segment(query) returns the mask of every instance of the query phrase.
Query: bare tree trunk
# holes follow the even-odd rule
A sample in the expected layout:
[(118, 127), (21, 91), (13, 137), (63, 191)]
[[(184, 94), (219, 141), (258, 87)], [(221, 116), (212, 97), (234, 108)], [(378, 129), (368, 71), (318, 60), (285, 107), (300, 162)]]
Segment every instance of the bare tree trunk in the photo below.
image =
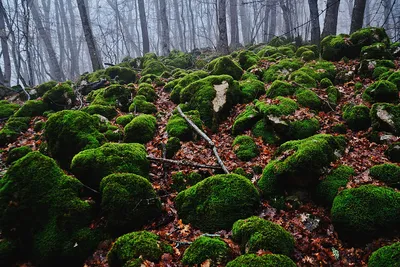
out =
[(291, 39), (292, 39), (291, 27), (290, 14), (290, 10), (288, 6), (285, 2), (281, 1), (280, 4), (281, 10), (282, 8), (284, 22), (285, 26), (285, 32), (286, 38)]
[(336, 35), (337, 29), (338, 13), (340, 4), (340, 0), (328, 0), (326, 8), (327, 8), (326, 13), (324, 24), (324, 28), (322, 34), (322, 38), (323, 38), (329, 35)]
[(58, 62), (56, 54), (51, 41), (51, 37), (49, 32), (45, 29), (42, 23), (39, 12), (38, 12), (35, 0), (29, 0), (30, 7), (32, 14), (33, 19), (35, 22), (37, 29), (42, 40), (46, 47), (47, 53), (49, 58), (50, 72), (52, 76), (52, 78), (56, 80), (61, 81), (65, 80), (63, 72)]
[(185, 51), (184, 42), (183, 32), (182, 27), (182, 23), (181, 23), (179, 7), (178, 0), (173, 0), (173, 5), (175, 22), (178, 29), (179, 43), (179, 47), (181, 51)]
[(145, 54), (149, 52), (150, 51), (149, 38), (148, 31), (147, 20), (145, 11), (144, 0), (138, 0), (138, 4), (139, 12), (141, 27), (143, 43), (143, 54)]
[(101, 58), (101, 56), (97, 49), (96, 45), (92, 31), (85, 4), (82, 0), (77, 0), (78, 7), (82, 23), (82, 25), (85, 37), (89, 51), (90, 56), (93, 70), (95, 71), (99, 69), (103, 69), (103, 64)]
[(2, 3), (0, 0), (0, 34), (2, 53), (3, 58), (4, 68), (3, 80), (1, 81), (0, 82), (7, 86), (10, 86), (11, 78), (11, 63), (8, 44), (7, 42), (8, 38), (6, 29), (5, 24), (5, 16), (6, 16), (4, 8)]
[(277, 17), (277, 2), (278, 1), (274, 0), (271, 3), (271, 19), (269, 29), (269, 36), (268, 41), (270, 41), (274, 36), (275, 38), (276, 33)]
[(169, 27), (167, 13), (167, 11), (166, 0), (160, 0), (160, 13), (162, 32), (161, 45), (162, 55), (166, 56), (167, 55), (170, 53), (170, 46)]
[(230, 0), (230, 15), (231, 35), (231, 47), (236, 48), (240, 46), (239, 36), (238, 17), (237, 4), (238, 6), (238, 0)]
[(319, 45), (320, 39), (320, 30), (318, 6), (318, 0), (308, 0), (310, 12), (311, 28), (311, 43), (314, 44)]
[(269, 34), (268, 32), (269, 22), (271, 7), (268, 0), (266, 0), (265, 9), (264, 21), (263, 32), (263, 42), (266, 43), (268, 42)]
[(351, 22), (350, 33), (352, 33), (362, 28), (363, 24), (364, 15), (366, 3), (366, 0), (355, 0), (355, 2), (353, 10), (352, 18)]
[(229, 53), (228, 40), (227, 32), (226, 13), (226, 0), (218, 0), (218, 4), (219, 3), (217, 12), (218, 14), (218, 22), (219, 36), (217, 48), (217, 51), (222, 54), (227, 54)]
[(70, 19), (71, 39), (70, 54), (71, 52), (71, 73), (73, 73), (73, 77), (80, 75), (80, 69), (78, 57), (78, 48), (76, 35), (74, 21), (75, 23), (75, 16), (72, 4), (70, 0), (67, 1), (69, 15)]
[(61, 68), (63, 68), (63, 64), (65, 61), (65, 45), (64, 38), (65, 34), (64, 32), (64, 28), (62, 25), (60, 13), (62, 13), (65, 11), (61, 10), (60, 11), (59, 2), (57, 1), (55, 1), (55, 12), (56, 18), (57, 34), (59, 50), (59, 63)]
[(240, 11), (241, 26), (243, 39), (243, 43), (244, 45), (249, 44), (251, 39), (250, 35), (250, 31), (249, 29), (251, 28), (250, 23), (249, 16), (247, 13), (245, 5), (244, 5), (242, 0), (241, 1), (241, 3), (239, 11)]

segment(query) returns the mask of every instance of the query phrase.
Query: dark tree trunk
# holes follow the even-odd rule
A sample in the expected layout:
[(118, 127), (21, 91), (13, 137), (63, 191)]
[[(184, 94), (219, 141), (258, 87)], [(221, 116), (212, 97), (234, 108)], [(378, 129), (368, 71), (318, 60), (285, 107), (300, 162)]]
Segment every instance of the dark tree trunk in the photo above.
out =
[(160, 0), (160, 16), (161, 20), (162, 36), (161, 45), (162, 55), (166, 56), (167, 55), (170, 53), (170, 46), (169, 27), (167, 13), (167, 11), (166, 0)]
[(366, 4), (366, 0), (355, 0), (354, 6), (352, 14), (352, 18), (351, 22), (350, 33), (352, 33), (362, 28), (363, 24), (364, 15)]
[(230, 15), (231, 35), (231, 45), (233, 48), (237, 48), (240, 44), (239, 37), (238, 16), (237, 6), (238, 4), (237, 0), (230, 0)]
[(269, 3), (269, 1), (268, 0), (266, 1), (265, 12), (264, 18), (263, 35), (263, 42), (266, 43), (268, 42), (269, 36), (268, 30), (269, 24), (269, 16), (271, 9)]
[(217, 12), (218, 14), (218, 22), (219, 36), (218, 40), (217, 51), (222, 54), (227, 54), (229, 53), (228, 40), (227, 32), (226, 15), (226, 0), (219, 0), (218, 3), (219, 3)]
[(324, 24), (324, 28), (322, 34), (322, 38), (323, 38), (329, 35), (336, 35), (337, 29), (338, 14), (340, 2), (340, 0), (328, 0), (326, 8), (327, 8), (326, 13)]
[(274, 37), (275, 37), (276, 32), (277, 18), (277, 2), (278, 1), (274, 0), (271, 3), (271, 19), (269, 29), (269, 36), (268, 41), (269, 41)]
[(148, 31), (147, 20), (145, 11), (144, 0), (138, 0), (138, 4), (139, 12), (141, 27), (143, 43), (143, 53), (145, 54), (149, 52), (150, 50), (149, 38)]
[(309, 4), (310, 13), (311, 27), (311, 43), (314, 44), (319, 45), (320, 39), (320, 30), (318, 6), (318, 0), (308, 0)]
[(11, 63), (8, 44), (7, 40), (8, 38), (6, 29), (5, 24), (5, 18), (6, 14), (4, 12), (4, 6), (3, 8), (1, 1), (0, 4), (1, 4), (0, 11), (0, 34), (2, 53), (4, 66), (4, 70), (3, 79), (1, 82), (5, 84), (6, 86), (10, 86), (11, 76)]

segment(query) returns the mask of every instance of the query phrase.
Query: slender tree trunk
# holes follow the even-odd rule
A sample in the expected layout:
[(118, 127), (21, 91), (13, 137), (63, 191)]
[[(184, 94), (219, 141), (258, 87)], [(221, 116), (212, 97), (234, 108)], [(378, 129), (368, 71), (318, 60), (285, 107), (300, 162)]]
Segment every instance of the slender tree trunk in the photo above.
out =
[(92, 64), (92, 67), (94, 71), (95, 71), (99, 69), (103, 69), (103, 65), (100, 54), (97, 50), (96, 44), (94, 38), (90, 24), (90, 23), (88, 15), (85, 4), (82, 0), (77, 0), (78, 7), (82, 23), (82, 25), (89, 52)]
[(59, 50), (59, 62), (61, 69), (63, 66), (64, 61), (65, 63), (65, 47), (64, 36), (65, 38), (64, 28), (62, 25), (61, 20), (60, 13), (64, 12), (63, 10), (61, 11), (59, 6), (59, 2), (57, 1), (55, 1), (55, 10), (56, 18), (57, 34)]
[(145, 54), (149, 52), (150, 50), (149, 38), (148, 31), (147, 20), (145, 11), (144, 0), (138, 0), (138, 4), (139, 12), (141, 27), (143, 43), (143, 54)]
[(324, 28), (322, 34), (322, 38), (323, 38), (329, 35), (336, 35), (337, 29), (338, 13), (340, 4), (340, 0), (328, 0), (326, 8), (327, 8), (326, 13), (324, 24)]
[(362, 28), (363, 24), (364, 15), (366, 3), (366, 0), (355, 0), (352, 17), (350, 31), (350, 33), (352, 33)]
[(218, 6), (218, 23), (219, 35), (217, 49), (219, 53), (223, 54), (227, 54), (229, 53), (228, 40), (227, 32), (226, 13), (226, 0), (218, 0), (219, 5)]
[(170, 44), (169, 29), (169, 25), (168, 21), (167, 12), (166, 0), (160, 0), (160, 13), (162, 32), (162, 36), (161, 45), (162, 55), (166, 56), (167, 55), (170, 53)]
[(290, 11), (289, 7), (284, 3), (286, 2), (281, 1), (280, 4), (281, 10), (282, 8), (284, 22), (285, 28), (285, 32), (286, 38), (291, 39), (292, 39), (291, 26), (290, 15)]
[(70, 21), (71, 37), (71, 44), (70, 48), (71, 58), (71, 68), (70, 72), (73, 73), (73, 77), (80, 75), (80, 69), (78, 57), (78, 49), (77, 40), (74, 21), (75, 23), (75, 17), (74, 10), (72, 4), (70, 0), (67, 0), (66, 3), (67, 3)]
[(178, 29), (179, 43), (179, 47), (181, 51), (185, 51), (184, 42), (183, 32), (182, 25), (180, 17), (180, 12), (179, 7), (178, 0), (173, 0), (174, 17), (176, 25)]
[(268, 43), (274, 36), (275, 38), (276, 33), (277, 17), (277, 2), (278, 1), (274, 0), (271, 3), (271, 19), (269, 28), (269, 32)]
[(231, 35), (231, 46), (234, 48), (236, 48), (240, 46), (239, 36), (238, 17), (238, 9), (237, 11), (238, 0), (230, 0), (230, 15)]
[(270, 4), (268, 0), (266, 0), (265, 9), (264, 19), (263, 34), (263, 42), (266, 43), (268, 42), (269, 35), (268, 31), (269, 23), (270, 13), (271, 9)]
[(3, 80), (1, 81), (0, 82), (4, 83), (6, 86), (10, 86), (11, 78), (11, 63), (8, 44), (8, 38), (6, 29), (5, 24), (5, 16), (6, 16), (4, 8), (1, 2), (0, 3), (1, 7), (0, 8), (0, 34), (2, 53), (3, 58), (4, 68)]
[(318, 6), (318, 0), (308, 0), (310, 12), (311, 28), (311, 43), (314, 44), (319, 45), (320, 39), (320, 30)]
[(240, 13), (241, 25), (243, 39), (243, 43), (244, 45), (249, 44), (251, 39), (250, 34), (250, 27), (251, 29), (250, 22), (248, 12), (247, 13), (246, 8), (242, 0), (240, 0), (241, 2), (240, 8), (239, 9)]

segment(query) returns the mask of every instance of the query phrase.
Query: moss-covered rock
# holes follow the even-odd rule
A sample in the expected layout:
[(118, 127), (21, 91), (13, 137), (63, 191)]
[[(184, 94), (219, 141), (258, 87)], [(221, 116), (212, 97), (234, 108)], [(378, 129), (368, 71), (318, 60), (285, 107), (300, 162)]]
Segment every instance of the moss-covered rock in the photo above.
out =
[(275, 155), (275, 159), (271, 161), (265, 168), (262, 176), (258, 183), (258, 185), (265, 197), (280, 195), (282, 190), (294, 187), (299, 187), (308, 188), (312, 185), (317, 184), (323, 168), (327, 167), (332, 161), (336, 159), (336, 152), (343, 150), (345, 145), (345, 139), (340, 136), (336, 137), (324, 134), (318, 134), (305, 139), (294, 141), (290, 141), (285, 143), (280, 146)]
[(154, 104), (147, 101), (145, 96), (143, 95), (137, 95), (133, 100), (132, 104), (130, 105), (129, 110), (131, 112), (137, 112), (147, 114), (152, 114), (157, 113), (157, 108)]
[(208, 72), (202, 71), (195, 71), (195, 72), (187, 74), (181, 78), (168, 82), (164, 88), (164, 90), (169, 91), (171, 91), (170, 97), (173, 102), (178, 104), (180, 101), (180, 93), (185, 87), (194, 82), (201, 79), (206, 77), (209, 75)]
[(234, 140), (232, 146), (233, 146), (233, 150), (236, 155), (240, 160), (244, 161), (248, 161), (255, 157), (259, 154), (258, 148), (253, 139), (249, 136), (245, 135), (240, 135), (242, 136), (237, 136)]
[(302, 71), (299, 70), (294, 72), (290, 75), (289, 79), (302, 86), (306, 88), (315, 88), (317, 85), (316, 80), (308, 74)]
[(366, 27), (359, 30), (351, 34), (350, 39), (350, 40), (352, 44), (356, 49), (357, 55), (356, 55), (352, 57), (357, 57), (362, 47), (368, 46), (372, 45), (376, 43), (381, 43), (388, 46), (390, 44), (390, 40), (388, 36), (383, 28), (370, 27)]
[(21, 158), (28, 154), (28, 153), (32, 152), (32, 148), (28, 146), (24, 146), (20, 147), (17, 147), (10, 150), (7, 159), (7, 163), (10, 164), (15, 161), (16, 161)]
[(321, 55), (323, 59), (328, 60), (337, 61), (343, 58), (344, 57), (353, 58), (358, 56), (359, 54), (358, 53), (352, 54), (354, 53), (348, 41), (349, 37), (348, 35), (340, 34), (342, 35), (335, 36), (331, 35), (324, 38), (321, 42)]
[(322, 102), (318, 96), (315, 92), (309, 89), (301, 89), (296, 92), (296, 95), (297, 101), (301, 106), (311, 108), (309, 109), (316, 110), (320, 110), (322, 106)]
[(37, 93), (36, 92), (37, 97), (42, 97), (46, 92), (50, 90), (58, 84), (56, 81), (51, 80), (51, 81), (46, 82), (39, 85), (33, 88), (35, 89)]
[(260, 58), (253, 52), (248, 50), (246, 50), (241, 52), (240, 52), (238, 56), (239, 63), (242, 68), (246, 70), (247, 69), (257, 64)]
[(247, 106), (245, 110), (237, 116), (232, 127), (232, 133), (233, 135), (237, 135), (242, 133), (247, 130), (251, 129), (255, 124), (255, 123), (261, 119), (262, 115), (262, 114), (257, 111), (254, 106)]
[(306, 64), (301, 68), (298, 70), (305, 73), (317, 81), (320, 81), (325, 78), (332, 80), (336, 77), (337, 70), (335, 66), (332, 62), (320, 60), (321, 61), (318, 61), (310, 62)]
[(276, 254), (283, 254), (289, 256), (293, 253), (294, 247), (294, 239), (290, 233), (280, 226), (267, 220), (254, 216), (252, 217), (235, 222), (232, 229), (232, 238), (241, 245), (242, 251), (249, 253), (255, 253), (260, 250), (269, 251)]
[(141, 261), (146, 260), (154, 262), (158, 262), (161, 258), (162, 254), (167, 253), (172, 253), (173, 249), (167, 244), (159, 240), (159, 237), (155, 234), (145, 231), (138, 232), (133, 232), (122, 236), (118, 238), (111, 248), (107, 255), (107, 259), (110, 267), (114, 267), (133, 266), (129, 264), (132, 260), (136, 260), (140, 258)]
[(371, 125), (371, 120), (369, 115), (370, 111), (368, 107), (364, 105), (358, 105), (356, 106), (352, 105), (348, 105), (343, 108), (343, 118), (346, 122), (349, 128), (355, 131), (368, 129)]
[(135, 115), (129, 114), (120, 116), (116, 119), (116, 123), (120, 125), (125, 126), (130, 122), (133, 120), (134, 116)]
[(145, 96), (146, 100), (146, 101), (150, 102), (154, 102), (158, 97), (158, 96), (154, 89), (152, 85), (147, 83), (142, 83), (141, 85), (140, 83), (138, 90), (137, 95), (141, 95)]
[(124, 127), (125, 133), (125, 137), (124, 141), (133, 143), (135, 142), (142, 143), (146, 143), (153, 139), (154, 135), (156, 131), (157, 122), (155, 116), (147, 115), (143, 114), (145, 115), (140, 115), (136, 117), (129, 123)]
[(385, 246), (384, 246), (373, 252), (368, 261), (368, 266), (371, 267), (383, 267), (387, 266), (398, 267), (400, 266), (400, 260), (399, 262), (400, 254), (400, 242), (398, 242), (391, 245)]
[(150, 74), (152, 74), (156, 76), (160, 76), (163, 72), (168, 70), (166, 66), (163, 63), (156, 59), (149, 59), (151, 60), (146, 60), (143, 66), (144, 67), (141, 74), (144, 76)]
[(319, 121), (315, 118), (314, 118), (309, 119), (297, 120), (289, 122), (288, 126), (289, 127), (280, 129), (276, 129), (276, 132), (282, 136), (280, 137), (284, 140), (294, 140), (303, 139), (311, 136), (315, 134), (320, 129), (320, 125)]
[(74, 91), (69, 83), (65, 82), (57, 85), (48, 91), (43, 95), (43, 102), (48, 105), (49, 108), (53, 110), (58, 111), (72, 107), (73, 103), (74, 103), (75, 99)]
[(49, 119), (46, 123), (44, 135), (48, 145), (48, 151), (52, 157), (59, 161), (62, 167), (68, 168), (71, 160), (74, 155), (83, 150), (91, 148), (99, 147), (104, 140), (104, 136), (98, 131), (98, 126), (99, 124), (98, 119), (84, 112), (80, 111), (65, 110), (51, 115)]
[(348, 182), (350, 177), (356, 173), (353, 168), (343, 165), (341, 165), (335, 169), (321, 181), (318, 184), (315, 191), (315, 196), (318, 201), (322, 204), (327, 206), (331, 206), (336, 195), (337, 195), (339, 188), (345, 188)]
[(400, 162), (400, 144), (399, 142), (395, 142), (395, 143), (389, 145), (388, 149), (385, 152), (385, 153), (390, 160), (390, 161), (395, 162)]
[[(169, 137), (176, 137), (183, 141), (185, 141), (192, 140), (196, 135), (196, 134), (192, 129), (190, 125), (188, 124), (184, 118), (179, 115), (181, 114), (176, 114), (172, 116), (169, 118), (166, 128)], [(190, 111), (184, 113), (184, 114), (201, 129), (202, 127), (202, 122), (200, 118), (200, 113), (196, 110), (192, 110)]]
[(277, 96), (274, 100), (274, 104), (270, 104), (260, 101), (256, 102), (256, 107), (259, 111), (261, 113), (265, 116), (269, 116), (270, 115), (278, 117), (293, 114), (299, 107), (297, 103), (293, 100), (289, 98), (281, 97)]
[(266, 95), (269, 98), (274, 98), (278, 96), (287, 96), (292, 95), (295, 93), (296, 89), (296, 87), (290, 83), (283, 81), (278, 80), (274, 81), (268, 89)]
[(239, 82), (240, 88), (242, 92), (243, 100), (244, 103), (248, 103), (259, 97), (264, 94), (265, 94), (265, 87), (263, 82), (256, 80), (252, 79), (248, 79)]
[(138, 229), (161, 214), (161, 203), (156, 194), (151, 184), (147, 179), (132, 173), (120, 173), (116, 174), (112, 174), (105, 177), (101, 180), (100, 189), (102, 200), (101, 205), (102, 211), (107, 221), (107, 228), (114, 233), (125, 233), (133, 230)]
[(376, 165), (371, 168), (370, 171), (370, 176), (381, 181), (385, 182), (388, 186), (398, 188), (400, 188), (400, 168), (398, 165), (389, 163), (385, 163), (385, 164)]
[[(364, 78), (373, 76), (376, 69), (378, 71), (383, 68), (387, 70), (394, 69), (395, 67), (394, 62), (391, 60), (362, 60), (359, 65), (357, 72), (360, 76)], [(377, 74), (375, 74), (375, 75), (379, 75)]]
[(276, 64), (271, 66), (264, 72), (263, 77), (264, 82), (272, 82), (278, 79), (286, 77), (287, 75), (296, 70), (300, 68), (303, 64), (302, 62), (294, 59), (285, 59), (280, 61)]
[(4, 126), (0, 131), (0, 146), (4, 146), (8, 143), (14, 142), (22, 132), (25, 132), (29, 127), (30, 118), (28, 117), (10, 117)]
[(390, 82), (391, 82), (396, 85), (399, 91), (400, 91), (400, 71), (395, 71), (397, 72), (394, 72), (389, 76), (387, 80)]
[(113, 84), (103, 89), (99, 89), (93, 92), (88, 95), (88, 101), (93, 102), (90, 104), (102, 105), (107, 106), (111, 106), (119, 108), (123, 111), (128, 111), (129, 106), (131, 97), (131, 92), (129, 88), (122, 86), (118, 84)]
[(166, 146), (166, 156), (167, 158), (171, 158), (180, 150), (181, 146), (180, 139), (176, 137), (169, 137)]
[(364, 240), (378, 235), (381, 236), (386, 233), (398, 228), (400, 220), (400, 194), (392, 189), (388, 188), (371, 185), (364, 185), (357, 188), (346, 189), (342, 191), (335, 197), (331, 211), (332, 222), (336, 230), (343, 239), (348, 239), (352, 241), (360, 240)]
[(133, 69), (124, 67), (116, 66), (110, 66), (112, 67), (108, 67), (105, 71), (105, 75), (109, 76), (112, 80), (113, 79), (117, 80), (120, 84), (124, 84), (135, 83), (137, 79), (137, 74)]
[(280, 137), (279, 137), (271, 126), (265, 123), (265, 120), (261, 119), (263, 120), (259, 120), (254, 126), (253, 125), (252, 132), (255, 137), (261, 137), (265, 143), (270, 144), (275, 144), (279, 142), (280, 141)]
[(1, 117), (3, 119), (8, 118), (14, 114), (20, 107), (19, 105), (11, 103), (5, 100), (1, 100), (0, 103), (0, 119)]
[(382, 43), (374, 43), (374, 44), (367, 46), (362, 47), (361, 52), (361, 59), (392, 59), (392, 55), (386, 45)]
[(259, 204), (259, 193), (249, 180), (244, 177), (234, 174), (227, 175), (218, 175), (210, 177), (183, 191), (176, 197), (176, 205), (179, 217), (186, 223), (190, 223), (195, 227), (199, 228), (203, 231), (216, 231), (222, 229), (229, 229), (236, 220), (252, 215)]
[(182, 259), (182, 263), (186, 265), (193, 266), (200, 265), (207, 260), (210, 260), (211, 265), (216, 265), (225, 264), (227, 261), (229, 256), (230, 250), (228, 246), (224, 241), (219, 238), (213, 238), (202, 236), (194, 241), (185, 251)]
[(301, 59), (307, 62), (316, 59), (316, 56), (314, 52), (312, 51), (304, 51), (301, 55)]
[(191, 54), (182, 52), (177, 50), (172, 50), (174, 51), (171, 51), (167, 58), (164, 59), (165, 64), (169, 66), (172, 66), (176, 68), (186, 69), (192, 66), (193, 66), (194, 60), (193, 55)]
[(117, 114), (117, 112), (114, 107), (93, 104), (81, 110), (82, 111), (92, 115), (97, 114), (101, 115), (107, 118), (107, 119), (111, 119), (115, 117)]
[(255, 254), (245, 254), (238, 257), (232, 261), (228, 262), (227, 267), (278, 267), (276, 266), (283, 267), (295, 267), (296, 265), (290, 258), (284, 255), (273, 254), (269, 254), (261, 256), (259, 256)]
[(329, 87), (332, 86), (333, 86), (333, 85), (332, 81), (328, 78), (323, 78), (320, 82), (320, 88), (324, 89)]
[(230, 75), (234, 79), (239, 81), (243, 74), (243, 70), (237, 63), (233, 61), (231, 57), (227, 56), (223, 56), (218, 58), (217, 58), (212, 61), (208, 64), (207, 68), (211, 73), (213, 75)]
[(371, 107), (370, 114), (373, 129), (377, 131), (385, 131), (390, 132), (396, 134), (400, 134), (400, 106), (386, 103), (376, 103)]
[(23, 106), (15, 113), (15, 117), (29, 117), (42, 116), (44, 112), (48, 110), (50, 108), (47, 104), (40, 100), (30, 100), (26, 102), (25, 102)]
[(380, 102), (397, 103), (399, 100), (399, 94), (396, 85), (388, 81), (382, 80), (384, 81), (378, 81), (369, 86), (364, 92), (362, 98), (366, 101), (372, 103)]
[(146, 157), (147, 155), (144, 145), (134, 143), (130, 144), (107, 143), (98, 148), (84, 150), (74, 157), (71, 164), (71, 172), (86, 185), (87, 185), (93, 188), (99, 188), (102, 178), (113, 173), (131, 173), (146, 177), (148, 176), (149, 168), (149, 163)]

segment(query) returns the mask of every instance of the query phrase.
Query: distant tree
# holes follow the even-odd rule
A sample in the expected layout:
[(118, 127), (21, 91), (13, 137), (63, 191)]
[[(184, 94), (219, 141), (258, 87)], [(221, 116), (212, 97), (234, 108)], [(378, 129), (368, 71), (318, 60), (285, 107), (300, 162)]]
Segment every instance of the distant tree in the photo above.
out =
[(148, 31), (147, 20), (145, 11), (144, 0), (138, 0), (139, 13), (141, 26), (142, 35), (143, 43), (143, 53), (145, 54), (149, 52), (150, 51), (149, 36)]
[(320, 41), (320, 26), (319, 22), (318, 5), (318, 0), (308, 0), (309, 4), (310, 13), (311, 27), (311, 43), (316, 44), (318, 45)]
[(162, 55), (167, 56), (170, 52), (170, 43), (169, 28), (167, 12), (166, 0), (160, 0), (160, 10), (161, 28), (162, 26), (161, 33), (161, 47)]
[(338, 12), (339, 12), (340, 0), (327, 0), (326, 9), (326, 14), (324, 24), (324, 28), (322, 34), (322, 38), (323, 38), (329, 35), (336, 35), (337, 30)]
[(226, 0), (218, 0), (218, 7), (217, 11), (218, 17), (218, 25), (219, 35), (218, 40), (217, 51), (222, 54), (228, 54), (229, 52), (228, 39), (227, 33), (226, 12)]
[(238, 9), (237, 7), (238, 3), (237, 1), (239, 0), (230, 0), (230, 14), (231, 42), (231, 47), (236, 48), (240, 45), (239, 36), (238, 16)]
[(352, 16), (351, 22), (350, 33), (352, 33), (362, 28), (363, 24), (364, 15), (366, 4), (366, 0), (355, 0)]
[(7, 86), (10, 86), (11, 76), (11, 63), (8, 44), (8, 38), (6, 29), (5, 24), (5, 16), (6, 16), (4, 8), (2, 3), (0, 0), (0, 33), (1, 45), (3, 61), (4, 71), (0, 71), (0, 83), (1, 83)]
[(271, 16), (270, 14), (271, 19), (269, 27), (268, 35), (269, 35), (268, 41), (269, 41), (274, 37), (276, 33), (277, 17), (277, 0), (272, 0), (271, 3)]

